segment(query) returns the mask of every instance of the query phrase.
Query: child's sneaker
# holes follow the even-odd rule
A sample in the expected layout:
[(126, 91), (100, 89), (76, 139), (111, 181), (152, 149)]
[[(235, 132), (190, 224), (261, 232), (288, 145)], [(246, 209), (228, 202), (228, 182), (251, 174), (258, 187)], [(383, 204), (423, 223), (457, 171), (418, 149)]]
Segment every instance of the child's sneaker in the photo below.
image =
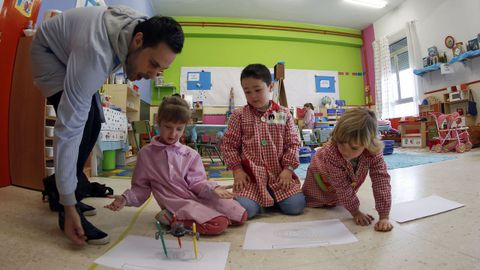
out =
[(163, 225), (168, 226), (170, 225), (170, 221), (174, 220), (173, 219), (173, 214), (166, 209), (164, 209), (155, 215), (155, 220), (159, 222)]

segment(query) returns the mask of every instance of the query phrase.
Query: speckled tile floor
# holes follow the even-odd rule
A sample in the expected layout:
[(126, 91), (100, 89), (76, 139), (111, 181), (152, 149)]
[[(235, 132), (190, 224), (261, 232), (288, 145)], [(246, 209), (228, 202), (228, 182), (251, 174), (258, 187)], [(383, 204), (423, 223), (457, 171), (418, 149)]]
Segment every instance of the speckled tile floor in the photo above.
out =
[[(230, 252), (225, 269), (263, 269), (336, 269), (480, 269), (480, 149), (474, 149), (471, 153), (455, 154), (458, 158), (454, 160), (390, 171), (392, 182), (393, 203), (425, 197), (434, 194), (466, 204), (466, 207), (435, 216), (402, 224), (394, 223), (395, 229), (388, 233), (374, 232), (373, 226), (365, 227), (356, 226), (346, 211), (340, 207), (332, 209), (307, 209), (303, 215), (294, 217), (284, 216), (277, 213), (271, 213), (252, 220), (243, 226), (231, 228), (223, 235), (216, 237), (204, 237), (202, 241), (225, 241), (231, 243)], [(84, 201), (98, 208), (98, 214), (88, 220), (111, 235), (111, 244), (104, 246), (86, 246), (81, 248), (71, 245), (57, 227), (57, 214), (49, 211), (47, 204), (41, 203), (41, 193), (13, 186), (0, 189), (0, 269), (108, 269), (94, 264), (94, 260), (106, 252), (110, 245), (115, 243), (125, 231), (134, 235), (152, 236), (155, 231), (153, 220), (158, 208), (154, 199), (147, 205), (131, 228), (127, 228), (140, 208), (127, 208), (119, 212), (112, 212), (101, 207), (109, 202), (107, 198), (89, 198)], [(339, 218), (360, 241), (352, 244), (313, 248), (261, 251), (244, 251), (242, 247), (248, 223), (253, 222), (283, 222), (306, 221), (332, 218)], [(362, 209), (376, 215), (373, 209), (374, 204), (370, 183), (366, 182), (359, 191)], [(129, 180), (119, 179), (96, 178), (91, 180), (106, 183), (120, 193), (129, 186)]]

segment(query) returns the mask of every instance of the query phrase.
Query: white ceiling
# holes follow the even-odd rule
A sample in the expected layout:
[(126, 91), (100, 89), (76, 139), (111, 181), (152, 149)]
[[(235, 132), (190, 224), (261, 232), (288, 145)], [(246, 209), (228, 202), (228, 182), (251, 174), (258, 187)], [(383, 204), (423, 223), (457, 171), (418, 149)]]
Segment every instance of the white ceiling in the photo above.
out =
[(288, 21), (330, 26), (345, 27), (361, 30), (368, 26), (399, 5), (406, 0), (384, 0), (388, 3), (386, 7), (382, 9), (377, 9), (365, 7), (348, 3), (343, 0), (151, 0), (153, 8), (157, 14), (172, 16), (226, 17), (256, 19)]

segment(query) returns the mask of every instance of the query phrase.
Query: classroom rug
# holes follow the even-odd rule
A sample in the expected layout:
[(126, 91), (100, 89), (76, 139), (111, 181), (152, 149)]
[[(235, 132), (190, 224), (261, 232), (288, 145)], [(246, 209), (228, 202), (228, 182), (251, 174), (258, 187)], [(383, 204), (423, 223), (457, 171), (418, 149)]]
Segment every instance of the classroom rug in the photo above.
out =
[[(387, 165), (388, 170), (391, 170), (427, 164), (456, 159), (457, 157), (453, 156), (439, 155), (430, 154), (426, 155), (420, 154), (395, 153), (394, 153), (393, 154), (384, 156), (384, 159)], [(308, 163), (302, 164), (294, 171), (300, 179), (305, 179), (307, 171), (309, 164)]]
[(125, 166), (119, 167), (112, 170), (107, 171), (103, 171), (99, 173), (98, 177), (112, 178), (129, 179), (132, 177), (136, 162), (131, 162), (133, 163), (130, 163)]
[[(233, 180), (233, 172), (227, 169), (221, 162), (215, 163), (204, 162), (204, 165), (208, 179), (210, 179), (218, 181)], [(113, 170), (108, 171), (104, 171), (99, 174), (99, 177), (127, 179), (131, 179), (133, 172), (136, 163), (134, 162), (122, 167), (120, 167)]]
[(233, 180), (233, 173), (231, 170), (227, 169), (225, 165), (224, 165), (220, 162), (211, 163), (207, 162), (204, 162), (204, 166), (207, 174), (208, 179), (219, 181)]

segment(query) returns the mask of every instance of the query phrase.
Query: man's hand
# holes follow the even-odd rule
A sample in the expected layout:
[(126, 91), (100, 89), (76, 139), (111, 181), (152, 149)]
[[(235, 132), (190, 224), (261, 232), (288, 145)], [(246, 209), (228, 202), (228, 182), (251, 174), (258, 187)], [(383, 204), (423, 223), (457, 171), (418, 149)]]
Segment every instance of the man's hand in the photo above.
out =
[(115, 195), (113, 196), (109, 196), (109, 198), (114, 198), (114, 201), (108, 205), (104, 206), (104, 207), (109, 209), (113, 211), (118, 211), (122, 209), (126, 204), (126, 202), (125, 197), (124, 197), (120, 195)]
[(244, 189), (249, 181), (250, 181), (250, 178), (246, 172), (241, 168), (238, 168), (233, 171), (234, 177), (234, 190), (236, 191), (240, 191)]
[(78, 245), (85, 245), (86, 235), (85, 237), (84, 231), (81, 224), (80, 217), (74, 205), (70, 205), (72, 206), (64, 206), (65, 216), (64, 230), (64, 234), (73, 242)]
[(223, 186), (217, 186), (213, 191), (219, 198), (224, 199), (230, 199), (234, 198), (234, 194), (231, 191), (227, 190), (227, 188)]
[(279, 178), (279, 182), (283, 190), (288, 190), (290, 187), (292, 183), (292, 171), (288, 170), (289, 169), (285, 169), (280, 173)]
[(354, 220), (357, 225), (366, 226), (371, 224), (374, 219), (371, 215), (362, 213), (362, 212), (358, 210), (357, 212), (352, 214)]

